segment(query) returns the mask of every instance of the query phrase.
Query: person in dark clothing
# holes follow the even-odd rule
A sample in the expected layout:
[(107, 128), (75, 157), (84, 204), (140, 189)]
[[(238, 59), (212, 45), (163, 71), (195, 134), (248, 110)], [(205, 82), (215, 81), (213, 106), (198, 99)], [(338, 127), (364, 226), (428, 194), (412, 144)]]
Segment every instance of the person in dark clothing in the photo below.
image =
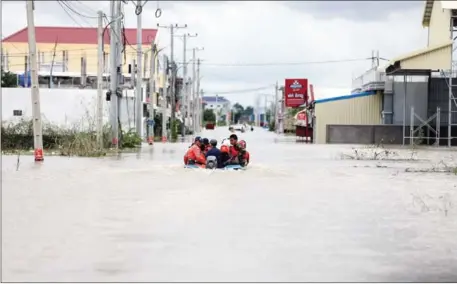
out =
[(202, 141), (202, 146), (201, 150), (206, 154), (209, 149), (210, 144), (208, 138), (203, 138)]
[(225, 166), (223, 162), (221, 160), (221, 152), (217, 147), (217, 140), (213, 139), (212, 138), (210, 142), (209, 140), (209, 146), (207, 154), (206, 152), (206, 157), (214, 156), (216, 158), (217, 162), (217, 168), (222, 168)]
[(226, 165), (230, 164), (231, 156), (230, 158), (229, 147), (226, 145), (222, 145), (220, 148), (221, 153), (220, 156), (220, 162), (221, 160), (220, 168), (224, 168)]

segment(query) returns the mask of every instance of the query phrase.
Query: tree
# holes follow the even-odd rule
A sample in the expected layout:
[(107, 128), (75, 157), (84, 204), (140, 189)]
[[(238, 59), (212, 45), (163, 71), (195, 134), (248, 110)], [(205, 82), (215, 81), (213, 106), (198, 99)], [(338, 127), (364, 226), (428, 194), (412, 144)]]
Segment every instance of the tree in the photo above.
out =
[(203, 115), (203, 120), (206, 122), (215, 122), (216, 118), (216, 116), (212, 109), (205, 109)]
[(254, 108), (251, 106), (247, 106), (244, 111), (243, 114), (249, 116), (253, 115), (254, 113)]
[(17, 87), (17, 75), (11, 72), (7, 71), (5, 72), (2, 67), (1, 70), (1, 87)]

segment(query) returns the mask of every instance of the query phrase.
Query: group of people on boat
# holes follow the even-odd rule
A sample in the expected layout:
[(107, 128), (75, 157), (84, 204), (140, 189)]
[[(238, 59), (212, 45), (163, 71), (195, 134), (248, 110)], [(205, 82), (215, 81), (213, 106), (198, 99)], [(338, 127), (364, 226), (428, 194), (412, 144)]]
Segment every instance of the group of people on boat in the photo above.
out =
[(246, 142), (243, 140), (238, 141), (237, 134), (233, 134), (228, 138), (229, 142), (229, 146), (223, 143), (218, 149), (216, 139), (212, 139), (210, 140), (206, 138), (196, 137), (184, 156), (184, 165), (196, 165), (203, 168), (215, 169), (216, 168), (223, 168), (229, 165), (240, 165), (241, 167), (245, 167), (249, 164), (250, 158), (249, 152), (246, 149)]

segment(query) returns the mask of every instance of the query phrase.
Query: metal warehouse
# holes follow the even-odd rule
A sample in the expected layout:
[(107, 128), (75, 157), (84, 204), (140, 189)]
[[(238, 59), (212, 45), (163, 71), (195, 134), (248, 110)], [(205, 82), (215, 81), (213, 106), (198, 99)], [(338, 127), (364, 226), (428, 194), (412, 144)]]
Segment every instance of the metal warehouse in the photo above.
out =
[[(331, 132), (333, 129), (329, 127), (333, 124), (346, 125), (364, 125), (377, 124), (381, 123), (381, 95), (379, 92), (371, 91), (328, 99), (316, 100), (314, 110), (316, 119), (315, 120), (315, 143), (336, 143), (345, 142), (338, 140), (338, 133), (332, 133), (333, 135), (327, 136), (327, 132)], [(358, 127), (352, 127), (357, 133)], [(335, 129), (335, 131), (344, 130), (344, 128)], [(335, 141), (328, 141), (329, 138), (335, 139)]]
[(377, 65), (353, 81), (353, 95), (316, 101), (315, 108), (315, 143), (381, 143), (406, 144), (418, 141), (423, 144), (448, 145), (457, 145), (457, 100), (453, 93), (457, 90), (457, 56), (455, 52), (457, 45), (455, 41), (457, 28), (457, 1), (437, 1), (429, 0), (425, 2), (422, 25), (428, 29), (428, 42), (427, 47), (399, 57), (390, 61), (386, 68), (381, 68)]

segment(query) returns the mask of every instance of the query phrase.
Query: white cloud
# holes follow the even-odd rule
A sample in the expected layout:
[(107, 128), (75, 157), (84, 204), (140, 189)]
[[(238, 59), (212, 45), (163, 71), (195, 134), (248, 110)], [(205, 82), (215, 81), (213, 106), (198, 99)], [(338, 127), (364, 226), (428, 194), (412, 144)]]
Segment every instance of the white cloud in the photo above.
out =
[[(370, 17), (366, 11), (360, 11), (360, 17), (354, 20), (345, 17), (323, 18), (305, 7), (297, 10), (290, 3), (269, 1), (265, 2), (181, 2), (170, 4), (163, 2), (163, 12), (160, 20), (153, 17), (157, 2), (149, 1), (143, 12), (143, 28), (155, 28), (158, 23), (165, 25), (173, 23), (187, 24), (189, 28), (177, 30), (177, 35), (185, 32), (198, 33), (198, 37), (189, 39), (187, 48), (204, 47), (204, 51), (198, 52), (198, 56), (202, 58), (202, 89), (210, 91), (225, 91), (255, 88), (274, 84), (277, 80), (281, 84), (286, 77), (305, 77), (315, 85), (316, 97), (334, 96), (340, 89), (343, 96), (349, 92), (353, 75), (360, 74), (371, 66), (371, 61), (352, 62), (333, 64), (313, 64), (305, 65), (241, 67), (214, 66), (210, 64), (223, 63), (227, 64), (322, 61), (369, 57), (373, 49), (380, 50), (381, 57), (392, 58), (415, 49), (425, 47), (426, 31), (421, 28), (422, 3), (417, 1), (417, 8), (391, 12), (388, 16), (376, 21), (364, 21), (362, 17)], [(56, 2), (37, 2), (36, 25), (75, 25)], [(3, 36), (26, 26), (24, 2), (3, 2), (2, 20)], [(80, 8), (81, 13), (95, 15), (94, 11), (83, 6), (90, 6), (93, 10), (102, 9), (108, 13), (108, 3), (104, 2), (74, 2), (73, 6)], [(264, 93), (264, 91), (223, 95), (228, 98), (246, 104), (253, 104), (258, 93)], [(129, 3), (125, 8), (126, 27), (136, 27), (136, 20), (133, 4)], [(160, 29), (158, 39), (160, 46), (169, 46), (170, 36), (167, 29)], [(175, 38), (175, 56), (178, 61), (182, 61), (182, 40)], [(74, 18), (82, 25), (86, 22), (75, 14)], [(86, 18), (86, 21), (95, 26), (96, 20)], [(332, 6), (332, 2), (327, 2), (329, 10)], [(189, 60), (192, 53), (188, 51), (187, 55)], [(170, 53), (168, 47), (164, 52)], [(266, 90), (273, 94), (274, 90)]]

